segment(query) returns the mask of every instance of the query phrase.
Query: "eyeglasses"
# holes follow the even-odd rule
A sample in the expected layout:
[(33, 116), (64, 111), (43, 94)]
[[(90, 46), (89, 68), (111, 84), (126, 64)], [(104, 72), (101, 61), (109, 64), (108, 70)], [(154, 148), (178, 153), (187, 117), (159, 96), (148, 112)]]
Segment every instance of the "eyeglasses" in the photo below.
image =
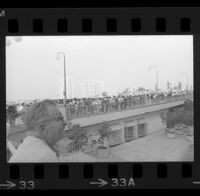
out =
[(64, 119), (62, 115), (58, 114), (58, 115), (51, 117), (52, 118), (42, 119), (35, 122), (38, 123), (42, 123), (40, 122), (50, 121), (55, 119), (57, 121), (63, 121), (64, 126), (68, 125), (67, 124), (67, 123)]

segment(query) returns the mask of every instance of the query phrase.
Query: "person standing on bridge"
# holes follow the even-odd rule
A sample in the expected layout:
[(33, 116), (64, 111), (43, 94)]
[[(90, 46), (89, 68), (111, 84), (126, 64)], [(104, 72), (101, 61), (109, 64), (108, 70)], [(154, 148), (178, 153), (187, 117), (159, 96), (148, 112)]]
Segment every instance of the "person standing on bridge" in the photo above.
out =
[(64, 130), (66, 123), (63, 118), (62, 114), (60, 112), (57, 108), (55, 103), (51, 101), (46, 100), (41, 102), (33, 104), (26, 114), (25, 119), (25, 129), (28, 135), (21, 144), (16, 151), (9, 161), (10, 162), (57, 162), (58, 160), (57, 153), (54, 148), (54, 146), (57, 142), (59, 140), (64, 137)]

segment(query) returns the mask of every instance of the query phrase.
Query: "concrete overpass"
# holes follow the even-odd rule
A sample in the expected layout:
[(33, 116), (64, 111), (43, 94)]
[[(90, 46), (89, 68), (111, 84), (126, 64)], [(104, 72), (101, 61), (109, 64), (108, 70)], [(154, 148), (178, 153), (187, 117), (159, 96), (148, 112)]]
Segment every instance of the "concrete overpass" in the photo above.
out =
[(82, 127), (84, 127), (87, 131), (88, 135), (95, 135), (100, 124), (105, 121), (110, 125), (112, 132), (109, 138), (109, 145), (112, 146), (144, 136), (150, 133), (165, 129), (166, 126), (161, 118), (161, 113), (165, 113), (170, 108), (171, 108), (183, 105), (186, 100), (191, 99), (191, 95), (190, 97), (174, 97), (167, 99), (159, 100), (159, 102), (148, 102), (142, 105), (137, 106), (132, 109), (122, 110), (124, 111), (118, 111), (101, 114), (97, 114), (92, 116), (71, 119), (72, 124), (77, 123)]
[(72, 123), (79, 123), (81, 127), (89, 126), (101, 123), (104, 121), (108, 121), (107, 122), (125, 119), (135, 116), (142, 115), (153, 112), (157, 111), (164, 110), (178, 106), (183, 105), (185, 100), (185, 99), (181, 100), (168, 103), (161, 103), (157, 105), (148, 105), (142, 106), (138, 108), (135, 108), (131, 110), (120, 111), (102, 114), (86, 117), (71, 119)]
[[(104, 121), (111, 122), (109, 121), (114, 121), (118, 120), (125, 119), (135, 116), (142, 115), (153, 112), (164, 110), (178, 106), (183, 105), (185, 100), (193, 100), (193, 95), (186, 95), (182, 96), (166, 98), (158, 100), (149, 100), (147, 101), (143, 104), (138, 104), (131, 108), (126, 109), (124, 110), (120, 110), (107, 112), (103, 112), (87, 115), (79, 116), (75, 116), (70, 119), (72, 123), (79, 123), (81, 127), (89, 126), (101, 123)], [(60, 108), (59, 109), (65, 118), (66, 118), (64, 107)]]

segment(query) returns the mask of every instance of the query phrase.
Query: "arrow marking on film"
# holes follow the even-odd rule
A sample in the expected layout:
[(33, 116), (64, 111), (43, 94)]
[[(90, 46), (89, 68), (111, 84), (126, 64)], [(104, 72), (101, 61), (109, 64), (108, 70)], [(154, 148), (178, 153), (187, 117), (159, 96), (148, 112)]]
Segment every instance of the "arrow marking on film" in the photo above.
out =
[(100, 185), (97, 187), (101, 187), (107, 185), (109, 183), (107, 181), (100, 179), (98, 179), (98, 182), (90, 182), (90, 184), (95, 184)]
[(12, 188), (16, 186), (16, 184), (7, 180), (6, 183), (8, 184), (0, 184), (0, 187), (7, 187), (7, 189), (8, 189)]

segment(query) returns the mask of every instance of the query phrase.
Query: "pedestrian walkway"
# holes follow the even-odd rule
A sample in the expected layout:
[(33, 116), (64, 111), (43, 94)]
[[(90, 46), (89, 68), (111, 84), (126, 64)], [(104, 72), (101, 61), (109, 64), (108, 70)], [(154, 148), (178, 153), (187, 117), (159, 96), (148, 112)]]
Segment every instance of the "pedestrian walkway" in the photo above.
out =
[[(83, 127), (98, 124), (103, 122), (104, 121), (110, 122), (108, 121), (110, 121), (123, 119), (142, 114), (147, 113), (154, 112), (160, 110), (169, 109), (169, 108), (177, 106), (182, 105), (184, 104), (184, 100), (179, 100), (179, 101), (168, 103), (164, 103), (157, 105), (148, 106), (137, 108), (131, 110), (119, 111), (110, 113), (100, 114), (98, 115), (85, 117), (72, 119), (72, 123), (77, 124), (77, 122), (81, 126)], [(64, 110), (60, 110), (64, 117)]]

